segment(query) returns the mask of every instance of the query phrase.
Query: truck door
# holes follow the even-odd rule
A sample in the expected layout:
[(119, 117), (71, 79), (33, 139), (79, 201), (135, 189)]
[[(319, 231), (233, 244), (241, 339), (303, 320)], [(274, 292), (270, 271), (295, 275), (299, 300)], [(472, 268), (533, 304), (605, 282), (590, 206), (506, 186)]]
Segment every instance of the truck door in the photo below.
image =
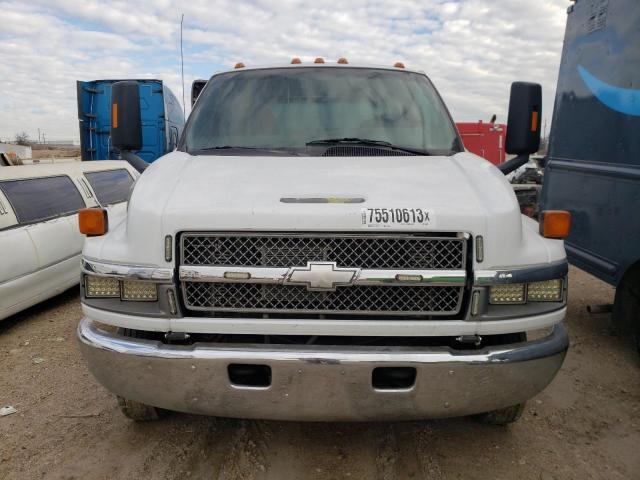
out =
[(165, 117), (162, 82), (156, 80), (139, 80), (140, 109), (142, 130), (142, 149), (134, 153), (148, 162), (151, 162), (165, 154)]
[(110, 137), (111, 119), (111, 81), (77, 81), (77, 97), (81, 150), (81, 160), (106, 160), (116, 158), (111, 149)]

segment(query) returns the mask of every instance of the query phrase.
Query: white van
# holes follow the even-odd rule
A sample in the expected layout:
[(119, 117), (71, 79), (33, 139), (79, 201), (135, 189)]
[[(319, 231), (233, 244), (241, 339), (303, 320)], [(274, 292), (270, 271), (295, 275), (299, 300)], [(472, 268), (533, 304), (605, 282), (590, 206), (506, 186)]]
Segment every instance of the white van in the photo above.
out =
[(125, 161), (100, 161), (96, 162), (77, 162), (58, 164), (0, 167), (0, 320), (66, 290), (79, 282), (80, 272), (80, 259), (84, 236), (78, 232), (77, 211), (81, 208), (101, 206), (114, 210), (124, 209), (132, 186), (139, 174)]

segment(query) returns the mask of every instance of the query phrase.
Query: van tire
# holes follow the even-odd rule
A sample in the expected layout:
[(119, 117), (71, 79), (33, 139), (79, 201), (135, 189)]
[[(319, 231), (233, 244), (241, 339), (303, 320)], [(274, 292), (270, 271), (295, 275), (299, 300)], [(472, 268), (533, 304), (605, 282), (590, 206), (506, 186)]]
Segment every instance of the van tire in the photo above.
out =
[(507, 425), (517, 421), (521, 417), (527, 402), (522, 403), (518, 404), (501, 409), (491, 411), (475, 415), (474, 418), (484, 424), (497, 425)]
[(140, 422), (158, 420), (163, 416), (164, 411), (161, 409), (119, 396), (116, 396), (119, 408), (126, 417), (132, 420)]
[(614, 330), (624, 336), (629, 335), (640, 355), (640, 263), (636, 263), (626, 271), (616, 289), (612, 315)]

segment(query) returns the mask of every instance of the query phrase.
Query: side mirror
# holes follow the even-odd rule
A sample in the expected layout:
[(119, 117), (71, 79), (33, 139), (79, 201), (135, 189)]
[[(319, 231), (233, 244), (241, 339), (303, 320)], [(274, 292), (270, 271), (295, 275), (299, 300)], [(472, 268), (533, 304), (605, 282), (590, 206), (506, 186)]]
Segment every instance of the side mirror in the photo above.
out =
[(140, 105), (139, 87), (137, 81), (119, 81), (112, 84), (111, 105), (112, 103), (111, 134), (112, 145), (120, 151), (140, 150), (142, 146), (142, 131)]
[(517, 157), (497, 166), (505, 175), (528, 163), (529, 155), (538, 151), (540, 143), (540, 124), (542, 101), (542, 93), (540, 84), (524, 82), (514, 82), (511, 86), (505, 149), (507, 153), (517, 155)]
[(204, 88), (207, 82), (207, 80), (199, 79), (193, 81), (191, 91), (191, 106), (193, 107), (197, 99)]
[(519, 155), (536, 153), (539, 148), (540, 142), (540, 121), (542, 102), (542, 93), (540, 84), (521, 82), (514, 82), (511, 86), (507, 130), (505, 149), (507, 153)]

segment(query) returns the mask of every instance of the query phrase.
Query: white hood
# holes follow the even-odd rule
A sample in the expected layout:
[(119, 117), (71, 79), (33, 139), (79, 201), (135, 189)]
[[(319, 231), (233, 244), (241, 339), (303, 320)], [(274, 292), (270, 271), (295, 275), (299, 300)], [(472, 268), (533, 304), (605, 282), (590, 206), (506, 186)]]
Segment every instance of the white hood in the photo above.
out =
[[(184, 231), (218, 230), (223, 231), (376, 231), (362, 224), (362, 210), (368, 208), (422, 208), (432, 213), (429, 227), (394, 226), (385, 228), (385, 232), (406, 230), (464, 232), (485, 237), (485, 258), (517, 257), (523, 242), (521, 215), (513, 190), (501, 173), (488, 162), (468, 153), (447, 157), (400, 156), (396, 157), (283, 157), (193, 156), (175, 151), (152, 164), (137, 182), (129, 206), (125, 232), (118, 233), (127, 246), (118, 247), (104, 241), (100, 254), (102, 258), (135, 255), (138, 264), (157, 264), (162, 257), (164, 236)], [(282, 197), (357, 197), (365, 199), (363, 203), (283, 203)]]

